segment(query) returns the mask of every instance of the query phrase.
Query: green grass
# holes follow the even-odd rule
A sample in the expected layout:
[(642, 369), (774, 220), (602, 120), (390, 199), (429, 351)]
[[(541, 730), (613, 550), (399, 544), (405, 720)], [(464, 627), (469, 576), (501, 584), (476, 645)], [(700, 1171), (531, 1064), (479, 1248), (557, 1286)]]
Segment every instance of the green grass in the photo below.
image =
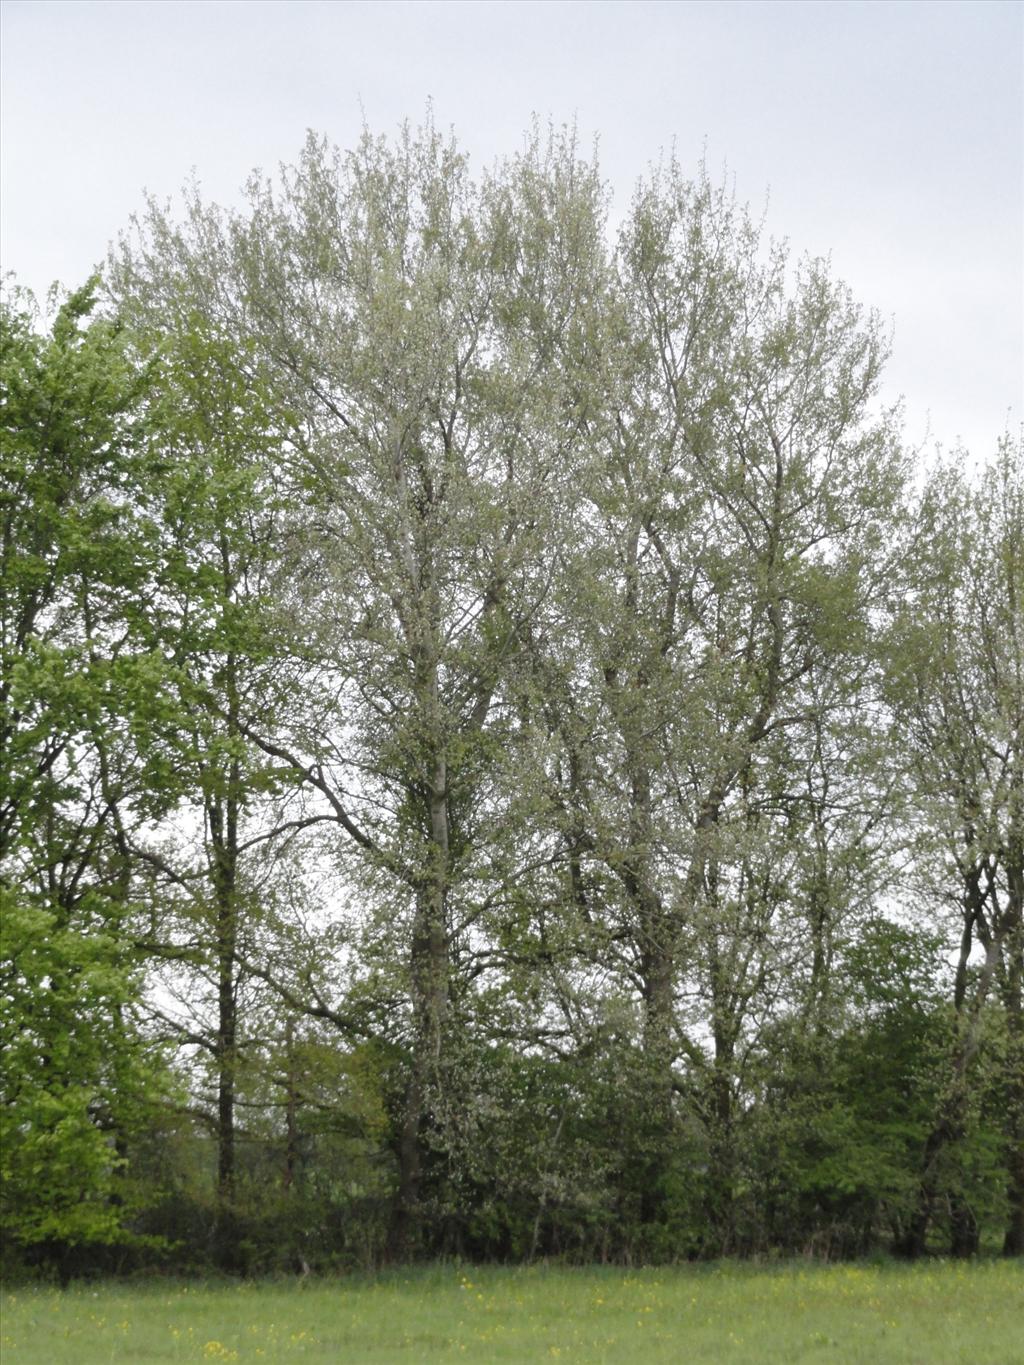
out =
[(936, 1263), (910, 1267), (788, 1265), (771, 1268), (737, 1265), (659, 1270), (436, 1268), (380, 1276), (210, 1285), (155, 1281), (12, 1290), (0, 1297), (2, 1365), (220, 1361), (387, 1362), (629, 1362), (633, 1365), (766, 1365), (861, 1362), (865, 1365), (1024, 1365), (1024, 1264), (992, 1261), (975, 1265)]

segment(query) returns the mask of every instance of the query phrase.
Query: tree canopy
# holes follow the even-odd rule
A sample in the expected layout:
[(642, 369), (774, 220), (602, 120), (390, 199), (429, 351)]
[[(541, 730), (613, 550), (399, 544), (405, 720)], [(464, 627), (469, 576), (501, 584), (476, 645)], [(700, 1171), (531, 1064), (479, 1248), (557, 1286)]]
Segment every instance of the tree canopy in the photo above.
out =
[(244, 207), (224, 211), (190, 191), (180, 212), (152, 202), (97, 278), (62, 303), (45, 328), (17, 290), (3, 302), (2, 765), (4, 1231), (14, 1257), (73, 1267), (80, 1252), (247, 1269), (437, 1255), (658, 1259), (801, 1250), (831, 1255), (1024, 1246), (1024, 822), (1024, 448), (1012, 435), (977, 473), (961, 456), (920, 477), (879, 391), (888, 337), (820, 258), (794, 261), (720, 185), (664, 159), (616, 220), (599, 169), (567, 131), (533, 129), (520, 152), (474, 180), (460, 147), (429, 124), (341, 152), (311, 134), (295, 167), (250, 180)]

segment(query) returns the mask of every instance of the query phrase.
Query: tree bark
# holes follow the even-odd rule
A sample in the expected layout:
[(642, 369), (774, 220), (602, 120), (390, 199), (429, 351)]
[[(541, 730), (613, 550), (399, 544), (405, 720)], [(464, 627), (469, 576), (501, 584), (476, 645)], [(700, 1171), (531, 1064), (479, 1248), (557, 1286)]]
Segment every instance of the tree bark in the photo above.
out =
[[(960, 985), (963, 974), (958, 970), (956, 1000), (961, 1003), (956, 1013), (956, 1030), (947, 1083), (940, 1099), (935, 1119), (925, 1143), (916, 1206), (908, 1228), (896, 1247), (898, 1253), (914, 1260), (926, 1251), (927, 1236), (942, 1182), (942, 1157), (964, 1138), (969, 1097), (967, 1072), (979, 1045), (981, 1016), (998, 963), (1001, 938), (994, 932), (986, 941), (986, 958), (973, 996), (968, 1002)], [(966, 878), (964, 897), (965, 920), (977, 925), (983, 912), (983, 894), (981, 890), (981, 868), (974, 868)], [(960, 1248), (969, 1242), (964, 1215), (954, 1215), (953, 1242)], [(970, 951), (966, 935), (961, 952)]]
[(1015, 858), (1007, 870), (1008, 902), (1005, 919), (1007, 924), (1003, 955), (1004, 971), (1004, 1000), (1006, 1012), (1008, 1040), (1007, 1070), (1008, 1096), (1006, 1127), (1008, 1178), (1007, 1187), (1008, 1217), (1002, 1251), (1007, 1256), (1024, 1256), (1024, 1000), (1024, 858)]
[(285, 1117), (286, 1125), (285, 1160), (282, 1185), (286, 1191), (293, 1190), (298, 1164), (298, 1129), (297, 1125), (298, 1093), (296, 1078), (294, 1041), (294, 1020), (289, 1016), (285, 1026), (285, 1052), (286, 1070)]
[(428, 832), (427, 854), (417, 893), (409, 960), (409, 974), (412, 1010), (412, 1050), (399, 1143), (399, 1184), (390, 1240), (392, 1254), (400, 1258), (413, 1252), (421, 1238), (421, 1192), (427, 1146), (427, 1131), (431, 1118), (431, 1091), (441, 1083), (443, 1039), (449, 992), (449, 940), (447, 926), (447, 898), (449, 860), (448, 771), (440, 720), (437, 664), (432, 659), (425, 674), (425, 708), (433, 757), (426, 799)]
[[(214, 892), (217, 989), (217, 1022), (215, 1048), (217, 1071), (217, 1178), (218, 1212), (216, 1235), (217, 1257), (224, 1269), (238, 1268), (234, 1206), (236, 1183), (235, 1111), (237, 1051), (237, 980), (238, 924), (237, 879), (239, 852), (239, 818), (241, 799), (240, 759), (233, 755), (228, 761), (224, 788), (206, 803), (212, 852), (212, 877)], [(224, 671), (228, 739), (235, 742), (240, 735), (236, 658), (229, 652)], [(224, 553), (225, 578), (230, 580), (226, 549)]]
[(706, 1201), (706, 1218), (714, 1238), (713, 1251), (715, 1255), (727, 1255), (733, 1250), (735, 1169), (733, 1093), (732, 1084), (736, 1036), (736, 1025), (728, 995), (728, 989), (712, 926), (710, 945), (712, 998), (713, 1068), (711, 1073), (710, 1136), (710, 1162)]

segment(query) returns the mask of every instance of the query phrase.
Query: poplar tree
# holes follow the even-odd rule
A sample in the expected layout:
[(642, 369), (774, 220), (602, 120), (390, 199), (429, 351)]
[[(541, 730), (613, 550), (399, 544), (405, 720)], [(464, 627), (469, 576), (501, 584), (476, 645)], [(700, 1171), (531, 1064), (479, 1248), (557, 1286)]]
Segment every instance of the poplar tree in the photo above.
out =
[(1008, 1254), (1020, 1254), (1024, 1232), (1021, 1016), (1024, 865), (1024, 461), (1020, 439), (1005, 438), (996, 457), (972, 479), (958, 463), (941, 464), (928, 481), (919, 503), (902, 604), (895, 621), (891, 660), (892, 693), (897, 717), (896, 740), (907, 759), (921, 888), (947, 916), (952, 910), (959, 946), (953, 990), (948, 1065), (932, 1127), (923, 1151), (917, 1209), (901, 1244), (908, 1255), (922, 1254), (940, 1196), (946, 1191), (953, 1206), (951, 1245), (955, 1254), (970, 1254), (977, 1248), (978, 1226), (961, 1170), (977, 1056), (982, 1045), (986, 1005), (996, 993), (1006, 1014), (1007, 1040), (1004, 1086), (1008, 1221), (1003, 1245)]

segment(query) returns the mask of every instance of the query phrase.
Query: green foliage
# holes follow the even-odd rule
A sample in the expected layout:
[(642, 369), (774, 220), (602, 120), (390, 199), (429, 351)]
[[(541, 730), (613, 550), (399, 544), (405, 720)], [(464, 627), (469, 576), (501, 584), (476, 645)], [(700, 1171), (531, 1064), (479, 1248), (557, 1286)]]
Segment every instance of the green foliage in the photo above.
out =
[[(242, 208), (226, 213), (190, 193), (182, 222), (154, 203), (96, 280), (40, 320), (15, 290), (1, 311), (0, 886), (5, 898), (6, 1220), (23, 1251), (120, 1242), (142, 1228), (176, 1243), (181, 1265), (255, 1271), (429, 1254), (666, 1261), (732, 1252), (923, 1250), (941, 1236), (963, 1254), (1007, 1224), (1006, 1249), (1024, 1246), (1023, 828), (1020, 442), (1008, 441), (978, 480), (944, 467), (912, 498), (895, 414), (877, 401), (887, 338), (820, 259), (792, 262), (723, 188), (666, 160), (646, 176), (614, 233), (605, 185), (569, 130), (533, 128), (520, 152), (475, 181), (464, 153), (430, 122), (340, 154), (315, 136), (276, 181), (253, 176)], [(162, 1069), (159, 1038), (173, 1056), (182, 1096)], [(163, 1193), (139, 1221), (141, 1184)]]
[(139, 480), (137, 415), (146, 379), (127, 359), (122, 331), (106, 320), (89, 320), (97, 298), (95, 280), (60, 305), (48, 336), (34, 331), (30, 300), (17, 294), (3, 305), (3, 558), (0, 594), (3, 718), (0, 734), (0, 895), (3, 899), (3, 1227), (9, 1246), (52, 1250), (60, 1259), (70, 1247), (130, 1241), (132, 1222), (145, 1199), (126, 1174), (125, 1153), (172, 1091), (166, 1066), (141, 1029), (136, 1009), (142, 982), (140, 962), (123, 938), (128, 875), (115, 810), (138, 783), (125, 758), (126, 733), (139, 698), (154, 687), (151, 659), (124, 651), (125, 623), (146, 578), (148, 534), (131, 503)]
[(45, 847), (46, 812), (72, 811), (90, 796), (90, 774), (71, 749), (92, 731), (117, 725), (127, 709), (128, 695), (141, 684), (119, 658), (118, 644), (146, 578), (145, 530), (136, 520), (132, 502), (140, 480), (134, 426), (145, 379), (128, 361), (121, 329), (105, 320), (88, 320), (95, 305), (97, 282), (92, 281), (60, 305), (48, 336), (35, 332), (32, 299), (16, 292), (4, 300), (0, 320), (0, 357), (5, 420), (0, 434), (2, 542), (0, 549), (0, 690), (4, 711), (0, 760), (4, 779), (0, 810), (0, 850), (6, 877), (13, 858), (27, 871), (51, 863), (54, 849)]
[(173, 1089), (163, 1052), (144, 1037), (136, 1015), (140, 975), (115, 938), (98, 927), (87, 933), (61, 926), (54, 914), (5, 892), (0, 937), (0, 1050), (4, 1060), (0, 1121), (0, 1160), (2, 1167), (0, 1222), (5, 1240), (17, 1247), (102, 1245), (133, 1241), (132, 1222), (155, 1194), (132, 1181), (124, 1153), (151, 1124), (158, 1105), (169, 1102)]

